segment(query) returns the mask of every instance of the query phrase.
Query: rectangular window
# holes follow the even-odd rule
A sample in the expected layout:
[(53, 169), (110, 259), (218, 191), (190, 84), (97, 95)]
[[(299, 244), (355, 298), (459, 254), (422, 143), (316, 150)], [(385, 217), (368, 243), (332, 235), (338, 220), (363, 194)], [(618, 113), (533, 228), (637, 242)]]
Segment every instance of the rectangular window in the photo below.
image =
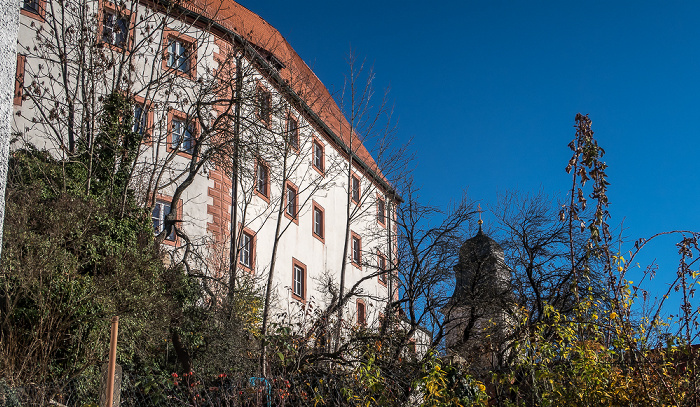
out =
[(351, 243), (352, 255), (352, 261), (355, 266), (360, 267), (361, 263), (361, 238), (352, 231)]
[(22, 105), (23, 97), (24, 83), (26, 56), (17, 53), (17, 59), (16, 72), (14, 93), (13, 104), (16, 105)]
[(41, 5), (40, 0), (23, 0), (22, 5), (22, 10), (39, 15), (41, 14)]
[(319, 171), (323, 174), (324, 168), (324, 154), (323, 147), (319, 141), (314, 140), (313, 145), (313, 166)]
[(366, 324), (366, 307), (363, 301), (361, 300), (357, 300), (356, 306), (357, 322), (358, 325), (365, 326)]
[(361, 193), (360, 186), (360, 179), (357, 177), (353, 175), (351, 178), (352, 186), (351, 184), (352, 190), (352, 200), (357, 204), (361, 203), (360, 202)]
[(387, 281), (386, 266), (386, 259), (384, 255), (380, 253), (378, 253), (378, 270), (380, 274), (379, 275), (379, 282), (385, 285), (386, 285)]
[(179, 118), (174, 118), (171, 123), (172, 141), (172, 149), (182, 151), (192, 155), (194, 144), (193, 136), (194, 132), (194, 124), (187, 124), (186, 120)]
[(102, 40), (103, 42), (121, 49), (125, 49), (128, 41), (130, 20), (129, 16), (111, 9), (105, 8), (103, 11)]
[(246, 268), (251, 269), (253, 262), (253, 245), (254, 239), (252, 235), (246, 232), (241, 234), (239, 246), (239, 263)]
[(286, 199), (287, 203), (286, 208), (286, 213), (290, 218), (295, 219), (297, 218), (298, 205), (298, 201), (297, 190), (291, 185), (287, 183), (286, 194)]
[(46, 0), (21, 0), (21, 6), (20, 13), (25, 16), (43, 21), (45, 13), (46, 5)]
[(287, 125), (288, 142), (291, 148), (295, 150), (299, 150), (299, 137), (298, 124), (296, 120), (289, 118)]
[(168, 39), (167, 52), (167, 67), (186, 74), (190, 74), (191, 66), (191, 62), (190, 58), (192, 45), (178, 38), (171, 38)]
[(315, 206), (313, 210), (313, 233), (319, 238), (323, 239), (324, 231), (324, 214), (321, 208)]
[(304, 269), (298, 265), (294, 264), (293, 288), (293, 292), (294, 296), (304, 299)]
[(148, 123), (148, 115), (144, 105), (140, 103), (134, 103), (133, 109), (134, 111), (133, 126), (132, 131), (142, 136), (146, 134)]
[(258, 86), (257, 91), (256, 97), (257, 107), (257, 112), (260, 119), (269, 124), (271, 112), (271, 94), (260, 86)]
[(262, 161), (258, 160), (256, 168), (256, 191), (263, 196), (267, 198), (269, 197), (269, 169)]
[[(165, 225), (165, 219), (168, 214), (170, 214), (171, 208), (170, 203), (163, 201), (157, 200), (152, 212), (152, 217), (154, 232), (157, 235), (164, 231)], [(168, 234), (165, 239), (165, 240), (174, 242), (176, 239), (175, 229), (171, 226)]]
[(377, 212), (377, 220), (381, 225), (385, 225), (386, 220), (385, 217), (386, 212), (385, 205), (385, 201), (382, 199), (378, 199)]
[(292, 284), (291, 288), (293, 298), (300, 301), (306, 301), (307, 269), (305, 265), (296, 259), (292, 257)]
[(162, 69), (177, 74), (175, 75), (185, 76), (192, 79), (196, 77), (197, 61), (197, 39), (173, 30), (164, 29), (162, 45), (163, 46)]

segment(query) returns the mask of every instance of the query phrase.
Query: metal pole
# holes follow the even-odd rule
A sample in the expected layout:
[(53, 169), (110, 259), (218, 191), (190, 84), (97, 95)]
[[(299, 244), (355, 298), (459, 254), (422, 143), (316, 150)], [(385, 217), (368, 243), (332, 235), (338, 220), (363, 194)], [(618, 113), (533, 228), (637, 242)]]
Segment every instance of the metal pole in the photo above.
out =
[(108, 373), (106, 392), (107, 392), (106, 397), (107, 402), (105, 407), (112, 407), (113, 405), (114, 382), (115, 376), (116, 357), (117, 343), (119, 316), (113, 316), (111, 324), (111, 334), (109, 358)]

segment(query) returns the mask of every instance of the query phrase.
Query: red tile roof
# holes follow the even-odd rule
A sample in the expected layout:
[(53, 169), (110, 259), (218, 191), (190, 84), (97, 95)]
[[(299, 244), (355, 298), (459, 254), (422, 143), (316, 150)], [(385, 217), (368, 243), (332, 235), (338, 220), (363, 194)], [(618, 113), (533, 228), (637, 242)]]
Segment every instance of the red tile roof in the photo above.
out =
[(286, 66), (280, 71), (280, 75), (295, 92), (344, 144), (355, 152), (356, 156), (388, 186), (388, 182), (382, 174), (374, 159), (359, 139), (356, 133), (350, 130), (351, 126), (332, 97), (329, 91), (279, 32), (261, 17), (232, 0), (193, 0), (182, 3), (187, 8), (238, 34), (251, 43), (270, 52)]

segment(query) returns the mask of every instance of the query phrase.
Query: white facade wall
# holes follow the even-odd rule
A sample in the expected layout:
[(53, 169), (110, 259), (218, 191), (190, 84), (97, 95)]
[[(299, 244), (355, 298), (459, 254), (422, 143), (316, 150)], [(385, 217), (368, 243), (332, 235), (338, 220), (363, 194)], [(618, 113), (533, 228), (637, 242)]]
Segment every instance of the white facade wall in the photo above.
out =
[[(248, 76), (243, 86), (252, 94), (257, 83), (272, 93), (273, 105), (286, 106), (288, 114), (298, 119), (300, 136), (300, 151), (287, 159), (297, 167), (289, 175), (289, 180), (299, 187), (299, 206), (298, 225), (284, 217), (281, 226), (286, 229), (281, 236), (277, 254), (274, 283), (276, 308), (281, 313), (288, 312), (297, 318), (304, 312), (327, 305), (330, 296), (326, 281), (330, 275), (337, 290), (342, 264), (346, 263), (346, 291), (360, 280), (377, 271), (378, 250), (389, 258), (388, 229), (377, 222), (376, 197), (385, 193), (358, 165), (353, 166), (353, 173), (361, 178), (362, 198), (359, 211), (355, 210), (351, 230), (362, 237), (362, 268), (352, 265), (349, 258), (353, 249), (348, 242), (348, 256), (343, 257), (348, 193), (348, 160), (331, 138), (308, 120), (308, 112), (295, 110), (292, 103), (281, 95), (278, 88), (270, 83), (265, 75), (254, 70), (254, 65), (244, 59), (244, 70)], [(220, 50), (213, 35), (187, 22), (168, 17), (167, 28), (197, 39), (197, 78), (174, 78), (171, 82), (154, 86), (148, 84), (162, 79), (162, 35), (152, 35), (153, 41), (147, 42), (146, 27), (158, 25), (164, 15), (151, 12), (142, 14), (142, 9), (136, 9), (137, 28), (132, 35), (138, 50), (133, 56), (132, 92), (153, 102), (152, 143), (142, 146), (139, 169), (145, 174), (150, 168), (163, 169), (157, 193), (165, 197), (172, 196), (178, 178), (190, 161), (167, 149), (168, 115), (171, 108), (187, 113), (192, 111), (191, 101), (197, 98), (197, 86), (190, 86), (187, 82), (210, 77), (217, 64), (215, 57)], [(272, 178), (269, 204), (252, 193), (254, 161), (248, 156), (243, 164), (249, 171), (241, 175), (239, 193), (237, 197), (239, 222), (245, 213), (246, 219), (244, 226), (255, 233), (256, 243), (254, 277), (258, 284), (266, 284), (275, 236), (277, 205), (282, 196), (281, 183), (276, 175), (282, 168), (281, 160), (269, 160)], [(182, 195), (182, 223), (178, 225), (200, 248), (215, 240), (207, 226), (214, 221), (207, 208), (215, 203), (209, 192), (215, 183), (210, 177), (213, 165), (206, 165)], [(24, 83), (27, 93), (34, 79), (60, 76), (59, 66), (37, 56), (43, 51), (34, 49), (38, 28), (50, 29), (52, 16), (49, 10), (45, 20), (22, 13), (19, 34), (18, 53), (26, 55)], [(64, 157), (65, 142), (46, 125), (37, 122), (39, 111), (30, 97), (15, 107), (14, 130), (25, 141), (41, 149), (47, 149), (58, 157)], [(349, 302), (345, 312), (345, 321), (355, 321), (356, 302), (358, 298), (365, 302), (368, 324), (375, 324), (388, 298), (388, 288), (374, 276), (361, 283), (359, 296)], [(306, 293), (305, 304), (291, 297), (293, 258), (306, 265)], [(248, 120), (240, 137), (251, 140), (265, 136), (253, 120), (255, 105), (249, 103), (242, 107), (242, 116)], [(315, 138), (324, 144), (326, 173), (322, 177), (311, 167), (312, 143)], [(312, 235), (312, 201), (324, 209), (324, 242)], [(273, 131), (286, 125), (285, 115), (275, 114), (270, 125), (269, 140), (283, 142)], [(87, 19), (95, 24), (92, 29), (99, 31), (101, 2), (88, 0), (89, 13), (98, 17)], [(96, 92), (108, 92), (113, 73), (107, 73), (103, 82), (97, 83)], [(48, 104), (51, 98), (58, 99), (66, 96), (56, 87), (53, 94), (38, 101)], [(135, 187), (138, 193), (142, 193), (148, 180), (144, 175)]]

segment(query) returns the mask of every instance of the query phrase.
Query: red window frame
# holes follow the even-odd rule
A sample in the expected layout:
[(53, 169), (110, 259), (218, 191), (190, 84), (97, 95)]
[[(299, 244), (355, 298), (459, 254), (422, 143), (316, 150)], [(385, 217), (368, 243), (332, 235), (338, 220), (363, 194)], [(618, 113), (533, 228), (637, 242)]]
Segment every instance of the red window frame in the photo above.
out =
[(31, 18), (38, 20), (42, 23), (45, 19), (46, 5), (46, 0), (36, 0), (38, 10), (35, 12), (24, 8), (24, 0), (22, 0), (22, 4), (20, 10), (21, 15), (24, 15)]
[(356, 304), (356, 321), (358, 326), (367, 326), (367, 310), (366, 303), (361, 299), (357, 299)]
[[(299, 203), (299, 190), (297, 186), (290, 181), (286, 181), (285, 185), (284, 198), (284, 213), (285, 217), (291, 220), (298, 225), (299, 219), (299, 210), (300, 212)], [(289, 213), (289, 207), (288, 196), (290, 190), (294, 192), (294, 213), (293, 215)]]
[(26, 60), (26, 56), (21, 54), (17, 54), (17, 61), (15, 77), (15, 86), (14, 91), (13, 104), (17, 106), (21, 106), (23, 101), (24, 91), (24, 81)]
[[(135, 13), (125, 7), (120, 7), (110, 1), (100, 0), (100, 7), (98, 15), (98, 42), (103, 44), (112, 49), (118, 52), (125, 52), (131, 50), (133, 44), (135, 25)], [(105, 10), (117, 15), (123, 15), (128, 20), (129, 24), (127, 31), (127, 38), (123, 48), (104, 41), (104, 20)]]
[[(300, 148), (300, 141), (299, 122), (294, 118), (290, 115), (288, 115), (287, 118), (286, 131), (287, 141), (289, 144), (291, 151), (298, 152)], [(295, 124), (295, 129), (290, 131), (290, 126), (291, 122)]]
[[(266, 127), (270, 127), (272, 112), (272, 96), (271, 92), (267, 89), (258, 81), (256, 89), (255, 100), (256, 105), (255, 108), (256, 114), (259, 119), (264, 122)], [(268, 111), (264, 111), (263, 106), (266, 110)]]
[[(138, 105), (142, 106), (143, 110), (146, 114), (145, 122), (144, 124), (145, 128), (143, 134), (143, 139), (149, 142), (152, 141), (152, 133), (154, 124), (154, 120), (153, 107), (150, 101), (147, 101), (145, 98), (135, 95), (133, 97), (133, 102), (134, 106)], [(134, 125), (137, 118), (134, 116)]]
[[(255, 164), (255, 180), (254, 193), (259, 197), (269, 204), (270, 202), (270, 168), (269, 164), (262, 159), (258, 157)], [(262, 168), (265, 170), (266, 178), (264, 183), (265, 187), (265, 191), (260, 191), (259, 188), (260, 185), (259, 180), (259, 169)]]
[(387, 259), (380, 251), (377, 251), (377, 268), (379, 273), (378, 276), (378, 281), (382, 286), (387, 286), (387, 273), (388, 273), (386, 269)]
[(361, 269), (362, 253), (362, 239), (358, 234), (351, 230), (351, 237), (350, 235), (351, 243), (351, 263), (359, 269)]
[[(312, 235), (323, 243), (325, 244), (325, 212), (324, 208), (315, 201), (312, 201)], [(316, 227), (316, 217), (317, 211), (321, 215), (320, 236), (317, 232)]]
[[(155, 194), (154, 204), (157, 205), (159, 201), (161, 203), (166, 203), (172, 207), (172, 197), (167, 195), (159, 194)], [(174, 240), (164, 239), (162, 243), (164, 245), (178, 247), (180, 243), (180, 238), (176, 234)], [(183, 215), (183, 202), (181, 198), (177, 205), (177, 211), (176, 216), (178, 220), (181, 220)], [(152, 214), (154, 208), (151, 208), (151, 218)], [(164, 219), (164, 215), (159, 218)]]
[(168, 112), (167, 121), (168, 119), (167, 127), (167, 151), (176, 151), (177, 155), (190, 159), (193, 155), (186, 150), (177, 149), (173, 148), (173, 121), (175, 120), (182, 121), (187, 127), (192, 126), (191, 136), (192, 140), (192, 150), (195, 149), (199, 131), (198, 121), (190, 119), (186, 113), (171, 108)]
[[(239, 222), (239, 230), (238, 255), (236, 261), (239, 267), (250, 274), (254, 274), (256, 258), (256, 253), (257, 237), (255, 232), (248, 228), (243, 226)], [(244, 264), (241, 260), (243, 235), (248, 235), (251, 239), (250, 244), (251, 246), (249, 250), (250, 254), (250, 258), (249, 265)]]
[(386, 227), (386, 202), (384, 198), (382, 198), (378, 193), (377, 195), (377, 223), (383, 227)]
[[(324, 175), (325, 173), (325, 148), (321, 140), (314, 136), (312, 143), (312, 166), (319, 174)], [(321, 152), (320, 153), (320, 167), (317, 166), (316, 158), (317, 156), (317, 151)]]
[[(353, 172), (351, 175), (351, 183), (350, 187), (351, 193), (351, 201), (355, 203), (355, 204), (359, 204), (361, 200), (362, 196), (361, 178)], [(354, 187), (357, 185), (357, 188)]]
[[(306, 265), (295, 258), (292, 258), (292, 280), (291, 293), (293, 298), (304, 303), (306, 302), (307, 284), (307, 269)], [(297, 268), (302, 270), (303, 277), (301, 281), (301, 292), (299, 296), (296, 290), (296, 272)]]
[[(190, 36), (173, 30), (163, 29), (162, 69), (167, 72), (171, 72), (177, 75), (191, 79), (196, 78), (197, 64), (197, 40)], [(180, 41), (189, 52), (187, 57), (189, 64), (189, 68), (186, 73), (177, 67), (172, 67), (168, 65), (169, 54), (168, 48), (170, 47), (170, 39)]]

